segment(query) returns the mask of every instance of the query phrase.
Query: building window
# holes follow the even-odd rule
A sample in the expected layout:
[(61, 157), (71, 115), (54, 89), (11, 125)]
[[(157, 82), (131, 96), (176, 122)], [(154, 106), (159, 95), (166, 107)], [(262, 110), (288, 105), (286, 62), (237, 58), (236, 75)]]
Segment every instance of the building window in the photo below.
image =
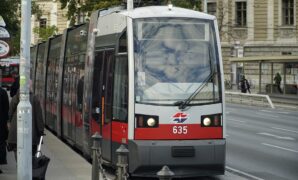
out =
[(294, 0), (282, 0), (282, 13), (283, 25), (294, 25)]
[(236, 2), (236, 26), (241, 27), (245, 27), (247, 24), (247, 3), (245, 2), (240, 1), (242, 2)]
[(216, 2), (211, 2), (213, 3), (207, 3), (207, 13), (212, 15), (216, 15)]
[(39, 21), (39, 27), (42, 28), (46, 28), (47, 26), (47, 19), (45, 18), (41, 18)]

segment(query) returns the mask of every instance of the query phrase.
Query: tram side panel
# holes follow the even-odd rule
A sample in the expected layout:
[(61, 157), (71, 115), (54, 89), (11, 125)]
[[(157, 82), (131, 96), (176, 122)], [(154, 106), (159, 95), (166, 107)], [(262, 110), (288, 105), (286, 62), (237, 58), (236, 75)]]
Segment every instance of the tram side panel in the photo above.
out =
[(34, 87), (33, 91), (34, 93), (37, 97), (41, 105), (42, 110), (42, 114), (44, 114), (45, 111), (44, 106), (44, 89), (45, 83), (44, 76), (45, 78), (44, 64), (46, 63), (45, 60), (45, 55), (47, 52), (47, 46), (46, 42), (45, 42), (38, 44), (38, 45), (35, 69), (36, 70), (35, 75), (34, 83)]
[[(127, 50), (119, 51), (118, 42), (121, 37), (125, 40), (123, 43), (126, 48), (127, 45), (126, 30), (126, 17), (118, 14), (114, 14), (110, 15), (99, 17), (97, 27), (98, 32), (96, 35), (94, 45), (94, 61), (89, 63), (93, 65), (93, 72), (88, 81), (92, 82), (91, 88), (89, 90), (92, 94), (90, 110), (90, 125), (91, 135), (96, 132), (100, 133), (103, 138), (101, 146), (102, 147), (103, 157), (107, 162), (116, 164), (116, 156), (115, 151), (122, 143), (126, 144), (127, 140), (127, 130), (121, 131), (121, 128), (127, 129), (127, 100), (128, 87), (127, 83), (128, 79), (127, 71)], [(123, 113), (121, 117), (115, 115), (115, 109), (118, 109), (118, 114)], [(122, 111), (120, 110), (120, 106), (126, 106), (126, 108)], [(114, 143), (114, 139), (118, 139), (118, 141)], [(117, 101), (117, 104), (113, 101)]]
[(47, 68), (46, 85), (47, 83), (46, 90), (46, 94), (45, 98), (46, 104), (45, 111), (45, 122), (48, 128), (52, 130), (53, 132), (57, 133), (57, 99), (58, 79), (58, 71), (59, 73), (58, 66), (62, 43), (62, 35), (60, 35), (50, 39), (49, 53), (47, 65), (48, 70)]
[(37, 52), (38, 46), (36, 45), (34, 45), (34, 46), (30, 48), (30, 78), (32, 81), (32, 90), (34, 94), (35, 80), (36, 64)]
[(82, 98), (81, 100), (83, 94), (82, 90), (84, 75), (85, 58), (87, 41), (87, 36), (81, 34), (82, 30), (87, 32), (88, 24), (84, 24), (74, 28), (70, 30), (67, 34), (67, 40), (65, 52), (65, 60), (63, 66), (62, 93), (62, 97), (61, 101), (62, 105), (61, 115), (62, 123), (62, 137), (66, 139), (70, 143), (80, 148), (81, 149), (83, 145), (83, 132), (82, 109)]

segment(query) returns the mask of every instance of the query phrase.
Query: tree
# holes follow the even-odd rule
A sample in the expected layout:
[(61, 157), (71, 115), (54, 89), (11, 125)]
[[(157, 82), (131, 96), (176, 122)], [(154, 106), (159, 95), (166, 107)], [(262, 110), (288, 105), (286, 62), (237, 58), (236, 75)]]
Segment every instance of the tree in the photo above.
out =
[[(76, 21), (76, 17), (82, 13), (88, 16), (90, 16), (92, 11), (96, 11), (95, 10), (108, 8), (114, 6), (124, 5), (122, 0), (69, 0), (60, 0), (60, 1), (62, 5), (61, 7), (62, 9), (67, 8), (68, 10), (67, 16), (70, 21), (70, 26), (74, 25)], [(171, 0), (172, 4), (175, 6), (192, 9), (198, 10), (201, 6), (201, 0)], [(142, 6), (146, 6), (154, 4), (159, 4), (163, 5), (167, 4), (170, 0), (138, 0), (140, 1), (136, 1), (136, 5)]]
[(38, 35), (40, 39), (40, 40), (44, 41), (46, 40), (53, 35), (58, 31), (58, 28), (55, 26), (49, 26), (45, 27), (35, 27), (33, 30), (34, 33), (38, 34)]
[[(20, 29), (20, 25), (21, 9), (21, 0), (1, 0), (0, 7), (0, 14), (3, 18), (6, 24), (6, 28), (10, 35), (11, 36), (10, 43), (12, 51), (11, 50), (11, 55), (15, 55), (19, 54), (20, 50), (20, 34), (21, 30)], [(33, 0), (32, 2), (32, 14), (34, 14), (38, 16), (36, 17), (40, 17), (42, 12), (41, 11), (38, 6)]]

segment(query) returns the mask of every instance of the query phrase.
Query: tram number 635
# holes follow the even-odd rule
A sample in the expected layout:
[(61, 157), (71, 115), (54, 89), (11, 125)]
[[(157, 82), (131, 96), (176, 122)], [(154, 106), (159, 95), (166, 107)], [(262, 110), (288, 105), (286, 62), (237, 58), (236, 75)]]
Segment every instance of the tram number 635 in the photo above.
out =
[(172, 130), (173, 134), (187, 134), (188, 132), (188, 127), (186, 126), (173, 126)]

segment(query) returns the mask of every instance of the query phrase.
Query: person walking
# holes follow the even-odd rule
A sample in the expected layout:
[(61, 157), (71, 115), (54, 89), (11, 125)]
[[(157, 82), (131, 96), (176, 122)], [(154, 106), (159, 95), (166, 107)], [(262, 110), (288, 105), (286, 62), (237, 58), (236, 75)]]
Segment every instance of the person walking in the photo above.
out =
[[(8, 135), (8, 129), (7, 125), (8, 117), (9, 105), (9, 101), (7, 93), (1, 86), (0, 89), (0, 165), (5, 164), (7, 164), (7, 159), (6, 146), (6, 142)], [(3, 173), (3, 172), (0, 168), (0, 174)]]
[(247, 93), (247, 90), (250, 94), (251, 93), (250, 90), (250, 84), (249, 84), (247, 79), (246, 79), (244, 75), (243, 75), (241, 80), (240, 83), (241, 92), (243, 93)]
[[(38, 98), (30, 92), (30, 100), (32, 107), (32, 155), (36, 154), (38, 144), (41, 136), (44, 135), (44, 122), (43, 120), (41, 107)], [(16, 153), (17, 151), (17, 106), (19, 102), (19, 98), (20, 92), (18, 91), (16, 95), (13, 97), (11, 101), (11, 105), (9, 109), (9, 131), (8, 138), (7, 143), (8, 141), (8, 147), (9, 151), (13, 151), (15, 154), (16, 161), (17, 159)]]
[(280, 88), (282, 77), (281, 79), (281, 75), (278, 73), (277, 72), (274, 78), (275, 84), (276, 85), (279, 92), (282, 93), (281, 86)]

